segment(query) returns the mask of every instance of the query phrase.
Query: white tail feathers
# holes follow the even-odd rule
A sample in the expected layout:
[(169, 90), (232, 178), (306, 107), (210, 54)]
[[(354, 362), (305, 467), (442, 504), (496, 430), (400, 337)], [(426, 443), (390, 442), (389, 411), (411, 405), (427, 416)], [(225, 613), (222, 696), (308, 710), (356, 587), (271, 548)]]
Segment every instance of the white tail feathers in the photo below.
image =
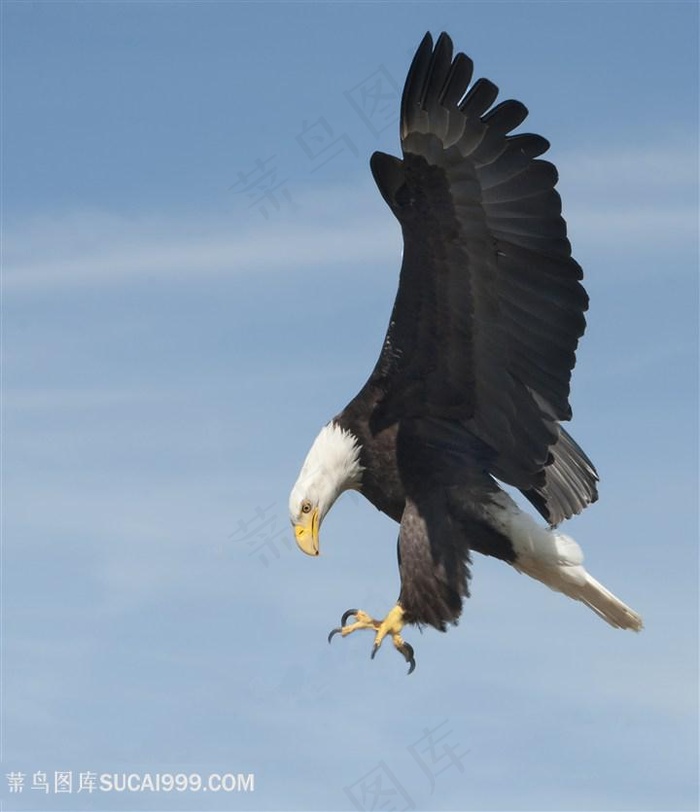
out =
[(586, 582), (577, 598), (588, 606), (612, 626), (618, 628), (639, 631), (643, 628), (643, 622), (641, 616), (620, 600), (590, 575), (586, 572)]
[(492, 506), (488, 516), (494, 525), (510, 539), (517, 557), (513, 565), (518, 570), (542, 582), (552, 589), (584, 603), (613, 627), (640, 631), (643, 626), (642, 618), (590, 575), (583, 566), (583, 553), (578, 544), (571, 538), (560, 532), (540, 527), (529, 514), (522, 512), (506, 493), (501, 493)]
[(552, 566), (533, 559), (519, 559), (514, 565), (516, 569), (540, 581), (549, 587), (585, 604), (613, 627), (638, 631), (643, 627), (642, 618), (595, 579), (579, 564), (562, 563)]

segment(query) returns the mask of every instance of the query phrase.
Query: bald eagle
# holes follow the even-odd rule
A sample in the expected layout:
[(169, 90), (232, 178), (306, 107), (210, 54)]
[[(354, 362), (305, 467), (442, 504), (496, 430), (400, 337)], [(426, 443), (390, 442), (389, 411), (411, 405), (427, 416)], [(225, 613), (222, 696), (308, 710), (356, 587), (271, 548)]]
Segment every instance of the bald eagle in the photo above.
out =
[[(400, 128), (402, 159), (376, 151), (369, 161), (379, 191), (401, 225), (404, 247), (398, 291), (380, 358), (361, 392), (318, 433), (290, 495), (290, 516), (299, 548), (308, 555), (318, 555), (320, 524), (339, 495), (349, 488), (361, 492), (373, 505), (399, 523), (398, 554), (401, 588), (396, 604), (381, 621), (358, 609), (347, 610), (329, 638), (367, 628), (375, 632), (372, 658), (388, 634), (413, 671), (415, 651), (400, 635), (406, 624), (429, 625), (443, 631), (458, 620), (468, 591), (470, 551), (495, 557), (560, 592), (587, 605), (613, 627), (640, 631), (642, 618), (587, 573), (579, 544), (555, 528), (596, 500), (598, 475), (591, 461), (560, 424), (571, 419), (570, 378), (588, 304), (580, 265), (572, 258), (553, 164), (539, 158), (550, 146), (539, 134), (510, 134), (528, 116), (524, 104), (510, 99), (494, 105), (499, 89), (483, 77), (470, 85), (474, 63), (461, 52), (454, 57), (451, 39), (443, 32), (434, 46), (429, 32), (423, 39), (409, 69), (401, 101)], [(498, 482), (519, 489), (547, 522), (545, 528), (517, 506)]]

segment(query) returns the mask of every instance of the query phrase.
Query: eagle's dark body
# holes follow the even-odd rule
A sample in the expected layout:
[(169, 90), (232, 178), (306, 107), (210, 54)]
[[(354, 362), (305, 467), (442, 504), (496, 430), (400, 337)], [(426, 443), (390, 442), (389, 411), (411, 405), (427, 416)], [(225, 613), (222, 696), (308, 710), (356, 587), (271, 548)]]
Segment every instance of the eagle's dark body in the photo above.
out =
[[(333, 421), (360, 440), (360, 462), (364, 470), (360, 492), (379, 510), (402, 525), (397, 546), (402, 588), (399, 601), (405, 610), (407, 622), (432, 625), (444, 631), (447, 623), (456, 621), (461, 612), (463, 598), (468, 596), (470, 550), (512, 563), (517, 559), (511, 540), (488, 520), (482, 509), (500, 489), (485, 467), (490, 451), (460, 426), (444, 425), (429, 419), (406, 420), (372, 432), (371, 417), (381, 394), (369, 383)], [(586, 482), (594, 499), (596, 476), (591, 463), (580, 469), (587, 474)], [(568, 449), (588, 460), (565, 434)]]
[[(402, 585), (399, 600), (406, 613), (406, 622), (432, 625), (442, 630), (460, 616), (463, 598), (468, 597), (469, 557), (470, 549), (511, 562), (515, 557), (511, 542), (481, 517), (479, 505), (498, 488), (470, 452), (468, 435), (457, 439), (458, 444), (447, 456), (443, 446), (431, 447), (429, 422), (418, 420), (397, 422), (374, 433), (371, 428), (372, 403), (377, 403), (380, 393), (369, 384), (335, 419), (336, 424), (356, 435), (360, 442), (360, 462), (364, 470), (360, 492), (377, 508), (402, 525), (398, 542), (398, 560)], [(424, 543), (432, 538), (437, 539), (435, 544)]]

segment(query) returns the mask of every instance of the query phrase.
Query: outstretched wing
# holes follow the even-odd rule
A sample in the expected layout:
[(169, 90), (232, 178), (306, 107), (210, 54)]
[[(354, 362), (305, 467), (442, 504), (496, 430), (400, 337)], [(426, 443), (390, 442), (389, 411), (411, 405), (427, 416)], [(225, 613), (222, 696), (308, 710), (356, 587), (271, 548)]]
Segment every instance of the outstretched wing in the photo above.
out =
[(554, 490), (564, 491), (561, 501), (568, 499), (567, 480), (571, 463), (589, 465), (569, 508), (558, 505), (549, 511), (555, 521), (595, 499), (595, 471), (573, 441), (560, 441), (559, 421), (570, 419), (569, 384), (579, 337), (584, 333), (588, 298), (580, 282), (582, 270), (572, 257), (556, 185), (556, 167), (538, 158), (550, 144), (537, 134), (508, 135), (526, 118), (527, 110), (519, 101), (508, 100), (492, 107), (499, 90), (489, 81), (481, 78), (468, 89), (473, 67), (470, 59), (460, 52), (454, 59), (451, 39), (443, 32), (434, 47), (427, 33), (411, 65), (402, 98), (401, 129), (403, 160), (378, 152), (372, 156), (371, 168), (382, 195), (402, 225), (404, 249), (399, 288), (381, 356), (368, 384), (381, 395), (372, 419), (375, 431), (405, 417), (427, 417), (457, 421), (490, 449), (489, 472), (526, 492), (534, 504), (555, 500)]

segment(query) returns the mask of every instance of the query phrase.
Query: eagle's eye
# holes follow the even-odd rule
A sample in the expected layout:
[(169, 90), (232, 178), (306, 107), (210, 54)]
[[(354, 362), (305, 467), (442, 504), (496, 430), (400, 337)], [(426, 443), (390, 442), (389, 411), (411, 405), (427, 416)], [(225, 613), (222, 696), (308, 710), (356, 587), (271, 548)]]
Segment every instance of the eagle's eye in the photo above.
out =
[(302, 513), (306, 514), (310, 512), (312, 508), (311, 502), (309, 500), (305, 500), (302, 502), (301, 509)]

